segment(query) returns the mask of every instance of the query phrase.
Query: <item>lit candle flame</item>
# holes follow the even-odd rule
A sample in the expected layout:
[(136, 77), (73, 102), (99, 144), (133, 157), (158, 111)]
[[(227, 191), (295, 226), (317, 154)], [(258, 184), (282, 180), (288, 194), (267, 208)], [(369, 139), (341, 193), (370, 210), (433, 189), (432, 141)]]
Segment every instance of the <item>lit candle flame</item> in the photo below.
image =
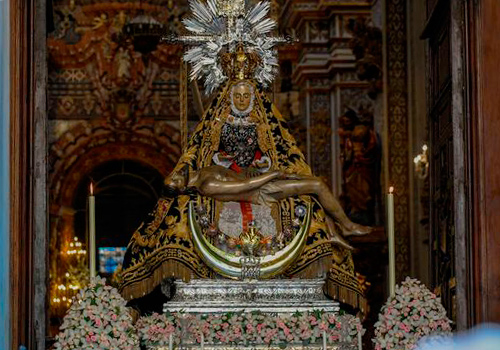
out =
[(389, 188), (389, 193), (392, 194), (393, 194), (394, 190), (394, 188), (395, 187), (391, 186)]
[(93, 196), (93, 184), (91, 181), (90, 186), (90, 195)]

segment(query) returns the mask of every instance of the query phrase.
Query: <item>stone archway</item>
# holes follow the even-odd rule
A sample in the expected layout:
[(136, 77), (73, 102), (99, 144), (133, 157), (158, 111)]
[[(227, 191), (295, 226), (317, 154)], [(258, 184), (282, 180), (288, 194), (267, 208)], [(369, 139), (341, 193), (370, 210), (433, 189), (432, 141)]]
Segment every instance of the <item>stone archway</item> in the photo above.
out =
[(168, 159), (161, 161), (164, 155), (147, 145), (136, 143), (127, 144), (121, 143), (111, 143), (109, 144), (87, 150), (73, 165), (65, 174), (64, 178), (58, 179), (54, 179), (54, 183), (60, 183), (60, 187), (57, 196), (52, 196), (53, 192), (50, 186), (51, 200), (50, 206), (51, 208), (50, 252), (57, 251), (61, 246), (61, 242), (66, 241), (74, 235), (73, 218), (75, 212), (73, 206), (78, 188), (87, 180), (92, 171), (101, 165), (111, 161), (126, 160), (144, 164), (155, 170), (165, 178), (176, 163)]
[(83, 122), (62, 134), (50, 147), (49, 155), (50, 173), (49, 177), (50, 199), (51, 204), (64, 205), (70, 197), (67, 191), (71, 188), (71, 184), (82, 173), (94, 166), (107, 160), (118, 159), (139, 159), (157, 169), (160, 173), (167, 174), (171, 165), (175, 164), (181, 152), (179, 130), (165, 122), (157, 122), (145, 124), (139, 124), (127, 129), (116, 128), (111, 125), (102, 123), (98, 121), (89, 122)]
[[(82, 192), (82, 186), (86, 187), (94, 171), (105, 164), (116, 162), (127, 162), (137, 164), (155, 174), (156, 179), (166, 177), (175, 165), (181, 153), (179, 131), (167, 123), (161, 122), (137, 124), (127, 129), (118, 128), (95, 121), (81, 123), (62, 134), (50, 147), (49, 161), (51, 166), (49, 177), (50, 230), (49, 249), (50, 272), (53, 277), (61, 266), (60, 262), (61, 258), (59, 254), (75, 235), (75, 215), (78, 209), (80, 217), (83, 208), (75, 208), (74, 204), (78, 191)], [(80, 223), (85, 221), (80, 218)]]
[(50, 147), (49, 162), (51, 166), (51, 171), (49, 177), (49, 199), (51, 223), (50, 236), (50, 251), (57, 249), (57, 231), (65, 235), (70, 233), (66, 224), (61, 227), (61, 222), (68, 222), (67, 215), (71, 216), (75, 191), (83, 178), (99, 165), (114, 160), (131, 160), (146, 164), (164, 176), (166, 176), (175, 164), (181, 152), (179, 131), (167, 123), (159, 122), (152, 124), (138, 124), (129, 129), (118, 129), (109, 125), (104, 125), (97, 121), (90, 123), (82, 123), (67, 131)]

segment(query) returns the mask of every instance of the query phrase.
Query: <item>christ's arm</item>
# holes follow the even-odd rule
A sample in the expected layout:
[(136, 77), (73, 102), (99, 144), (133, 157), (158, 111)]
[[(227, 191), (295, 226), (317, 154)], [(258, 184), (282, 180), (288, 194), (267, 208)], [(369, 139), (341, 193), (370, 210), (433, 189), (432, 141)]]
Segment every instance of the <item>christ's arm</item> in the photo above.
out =
[(282, 173), (278, 171), (272, 171), (253, 178), (242, 180), (236, 180), (223, 181), (212, 178), (203, 181), (199, 189), (203, 194), (209, 196), (233, 194), (238, 194), (258, 189), (267, 183), (280, 177)]

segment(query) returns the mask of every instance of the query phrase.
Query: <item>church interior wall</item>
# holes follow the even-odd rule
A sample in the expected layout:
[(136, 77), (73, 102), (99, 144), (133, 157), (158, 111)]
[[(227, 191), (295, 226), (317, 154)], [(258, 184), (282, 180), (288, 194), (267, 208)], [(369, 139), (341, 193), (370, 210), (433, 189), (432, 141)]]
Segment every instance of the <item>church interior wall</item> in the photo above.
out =
[[(383, 197), (387, 186), (394, 183), (401, 194), (397, 203), (398, 224), (403, 240), (398, 243), (398, 276), (411, 275), (434, 287), (440, 287), (431, 279), (437, 265), (430, 260), (430, 176), (421, 178), (415, 173), (413, 159), (430, 140), (428, 118), (429, 61), (422, 60), (430, 48), (420, 37), (427, 19), (428, 1), (363, 1), (363, 6), (349, 6), (348, 2), (319, 8), (313, 6), (318, 2), (302, 0), (280, 2), (284, 29), (295, 28), (304, 42), (280, 52), (280, 60), (290, 66), (274, 88), (274, 100), (284, 115), (315, 173), (325, 178), (337, 195), (346, 195), (342, 158), (345, 151), (340, 134), (348, 129), (343, 123), (349, 123), (352, 110), (362, 135), (379, 135), (384, 161), (377, 159), (380, 155), (362, 154), (379, 161), (376, 195), (378, 199), (367, 223), (378, 227), (371, 238), (354, 242), (359, 248), (354, 262), (371, 277), (373, 309), (377, 310), (386, 293), (386, 263), (384, 259), (376, 272), (369, 270), (376, 253), (386, 252)], [(145, 62), (135, 51), (113, 46), (111, 37), (121, 19), (119, 2), (110, 2), (104, 17), (93, 6), (86, 8), (77, 1), (54, 1), (56, 30), (50, 34), (47, 42), (49, 55), (48, 82), (48, 106), (39, 110), (35, 121), (36, 135), (32, 135), (35, 147), (45, 142), (43, 134), (48, 129), (48, 152), (43, 146), (36, 149), (34, 156), (37, 173), (33, 189), (36, 210), (33, 214), (35, 263), (39, 265), (35, 272), (36, 333), (40, 350), (44, 347), (46, 287), (44, 263), (47, 251), (61, 250), (61, 236), (67, 244), (75, 235), (76, 212), (81, 209), (86, 189), (101, 167), (117, 161), (141, 163), (153, 172), (155, 181), (169, 173), (182, 151), (180, 108), (176, 101), (179, 87), (179, 48), (171, 50), (161, 46), (158, 54)], [(499, 251), (494, 229), (497, 225), (497, 199), (494, 194), (498, 187), (498, 165), (493, 153), (480, 155), (484, 149), (500, 148), (495, 134), (498, 109), (494, 92), (499, 81), (487, 70), (494, 70), (496, 63), (481, 55), (477, 62), (467, 63), (481, 65), (482, 80), (478, 87), (471, 86), (471, 94), (486, 101), (473, 116), (484, 116), (474, 125), (459, 132), (472, 135), (467, 141), (481, 165), (477, 170), (470, 159), (466, 159), (468, 187), (479, 186), (480, 190), (465, 193), (475, 206), (466, 209), (469, 215), (479, 215), (464, 230), (468, 241), (462, 241), (469, 265), (461, 283), (470, 283), (468, 297), (477, 296), (479, 301), (465, 305), (469, 319), (460, 324), (498, 319), (498, 269), (487, 260)], [(389, 76), (382, 88), (379, 72), (368, 79), (359, 79), (359, 61), (352, 51), (354, 45), (382, 52), (381, 31), (404, 32), (395, 42), (388, 41), (385, 50), (387, 65), (382, 68)], [(196, 87), (189, 86), (188, 123), (190, 131), (200, 118), (200, 105), (206, 104), (211, 97), (199, 98)], [(493, 0), (484, 0), (478, 28), (495, 25), (487, 9), (496, 9)], [(482, 49), (500, 54), (493, 38), (481, 30)], [(73, 50), (90, 38), (102, 40), (100, 44), (79, 47), (89, 56)], [(133, 89), (122, 96), (120, 89), (133, 77), (138, 78)], [(49, 211), (45, 207), (45, 174), (48, 170)], [(349, 19), (353, 23), (365, 26), (355, 34), (348, 30)], [(110, 69), (99, 68), (100, 60), (111, 60)], [(382, 17), (389, 21), (400, 21), (384, 29)], [(40, 40), (37, 55), (42, 56), (45, 52)], [(0, 156), (0, 171), (4, 170), (6, 160)], [(38, 0), (38, 11), (43, 11), (45, 2)], [(8, 31), (2, 29), (1, 39), (5, 40)], [(46, 220), (50, 220), (49, 233), (45, 232)], [(37, 98), (44, 100), (44, 92), (38, 91)], [(38, 72), (38, 79), (43, 80), (46, 73)], [(372, 121), (359, 121), (360, 114)], [(374, 169), (367, 169), (368, 176), (374, 176)], [(7, 1), (0, 1), (0, 7), (6, 8)], [(5, 202), (7, 191), (2, 191), (1, 197)], [(381, 55), (373, 63), (381, 65)], [(370, 41), (367, 37), (373, 34), (377, 39)], [(403, 50), (404, 58), (395, 55)], [(40, 30), (37, 39), (46, 34)], [(8, 278), (5, 270), (0, 278)], [(0, 294), (4, 301), (10, 296)], [(3, 228), (8, 221), (1, 219)], [(403, 82), (396, 79), (401, 73)], [(49, 235), (49, 248), (45, 247)]]

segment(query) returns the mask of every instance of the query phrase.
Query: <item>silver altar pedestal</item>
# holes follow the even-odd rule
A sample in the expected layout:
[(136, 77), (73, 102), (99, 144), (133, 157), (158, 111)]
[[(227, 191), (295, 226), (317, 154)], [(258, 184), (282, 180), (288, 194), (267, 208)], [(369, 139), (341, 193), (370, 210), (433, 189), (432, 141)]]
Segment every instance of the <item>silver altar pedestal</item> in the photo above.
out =
[(209, 280), (199, 279), (186, 283), (179, 281), (175, 282), (176, 291), (172, 300), (164, 304), (164, 312), (172, 312), (201, 313), (205, 314), (243, 311), (247, 312), (260, 311), (266, 313), (289, 313), (319, 310), (335, 313), (339, 311), (339, 304), (334, 301), (327, 299), (323, 292), (324, 279), (284, 279), (245, 281), (225, 280)]
[[(197, 279), (189, 282), (175, 281), (175, 293), (171, 301), (164, 303), (163, 312), (204, 315), (221, 314), (232, 312), (260, 312), (275, 315), (292, 314), (296, 312), (312, 312), (316, 310), (338, 314), (340, 309), (337, 302), (327, 299), (323, 291), (324, 279), (290, 279), (256, 280), (247, 281), (222, 279), (214, 280)], [(283, 350), (283, 346), (262, 344), (245, 345), (239, 344), (214, 344), (203, 342), (197, 344), (192, 340), (183, 340), (174, 347), (164, 347), (150, 348), (156, 350), (198, 349), (205, 350)], [(286, 350), (361, 350), (354, 342), (345, 342), (340, 340), (336, 342), (326, 342), (326, 334), (323, 339), (318, 339), (313, 343), (303, 344), (287, 343)]]

